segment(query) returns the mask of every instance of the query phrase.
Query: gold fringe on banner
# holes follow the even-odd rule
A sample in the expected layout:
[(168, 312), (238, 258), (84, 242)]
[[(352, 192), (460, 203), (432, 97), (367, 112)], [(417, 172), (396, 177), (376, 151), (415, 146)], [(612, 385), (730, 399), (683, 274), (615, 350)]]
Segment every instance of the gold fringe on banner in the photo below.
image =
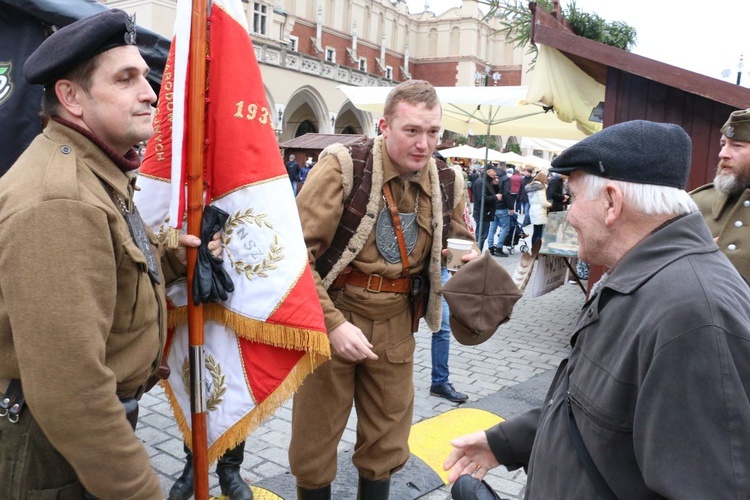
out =
[[(286, 349), (311, 351), (330, 359), (330, 346), (327, 333), (322, 331), (311, 330), (284, 325), (269, 323), (246, 317), (229, 310), (218, 304), (204, 304), (204, 318), (226, 326), (234, 331), (238, 337), (248, 340)], [(175, 328), (187, 322), (187, 307), (180, 307), (169, 310), (169, 329)]]
[[(235, 447), (264, 422), (273, 415), (280, 406), (293, 395), (308, 375), (316, 368), (326, 361), (328, 357), (311, 352), (306, 356), (302, 357), (284, 380), (280, 386), (263, 401), (231, 427), (208, 448), (208, 459), (209, 463), (215, 462), (228, 450)], [(177, 425), (182, 433), (184, 441), (192, 451), (192, 436), (191, 429), (184, 415), (168, 382), (164, 381), (162, 384), (176, 418)]]

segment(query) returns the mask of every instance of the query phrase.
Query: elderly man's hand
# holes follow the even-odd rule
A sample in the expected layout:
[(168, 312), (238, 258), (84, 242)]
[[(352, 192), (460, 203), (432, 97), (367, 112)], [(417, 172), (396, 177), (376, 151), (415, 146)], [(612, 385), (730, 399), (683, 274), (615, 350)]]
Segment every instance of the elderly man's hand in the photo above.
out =
[(451, 441), (453, 449), (444, 462), (444, 470), (449, 470), (448, 481), (455, 482), (461, 474), (469, 474), (478, 479), (481, 480), (489, 470), (499, 465), (489, 446), (486, 434), (483, 430), (459, 437)]

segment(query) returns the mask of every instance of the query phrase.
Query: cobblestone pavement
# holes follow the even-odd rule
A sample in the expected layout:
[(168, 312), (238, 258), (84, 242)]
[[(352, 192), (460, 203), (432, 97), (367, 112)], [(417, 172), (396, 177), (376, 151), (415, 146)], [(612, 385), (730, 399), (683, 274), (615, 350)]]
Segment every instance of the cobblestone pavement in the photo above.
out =
[[(473, 347), (463, 346), (452, 340), (450, 361), (451, 381), (458, 391), (468, 393), (471, 403), (554, 369), (568, 352), (570, 336), (577, 313), (584, 302), (584, 296), (577, 285), (568, 283), (548, 294), (537, 298), (530, 298), (530, 287), (514, 308), (512, 319), (501, 327), (493, 337), (484, 343)], [(162, 483), (162, 490), (166, 496), (172, 484), (182, 471), (184, 457), (181, 436), (172, 416), (170, 408), (162, 389), (156, 388), (143, 397), (137, 434), (144, 443)], [(287, 473), (290, 482), (295, 481), (290, 473), (287, 453), (291, 429), (291, 402), (290, 400), (248, 438), (242, 470), (243, 477), (251, 483)], [(417, 335), (414, 377), (415, 393), (414, 424), (456, 408), (456, 404), (429, 395), (431, 364), (431, 335), (423, 323)], [(503, 467), (499, 467), (489, 473), (485, 480), (504, 498), (522, 499), (526, 477), (522, 470), (510, 472)], [(339, 451), (350, 450), (354, 445), (356, 417), (352, 414), (339, 447)], [(494, 258), (512, 274), (519, 259), (517, 252), (507, 258)], [(449, 485), (423, 496), (428, 500), (450, 499)], [(209, 478), (211, 495), (219, 495), (218, 480), (212, 470)]]

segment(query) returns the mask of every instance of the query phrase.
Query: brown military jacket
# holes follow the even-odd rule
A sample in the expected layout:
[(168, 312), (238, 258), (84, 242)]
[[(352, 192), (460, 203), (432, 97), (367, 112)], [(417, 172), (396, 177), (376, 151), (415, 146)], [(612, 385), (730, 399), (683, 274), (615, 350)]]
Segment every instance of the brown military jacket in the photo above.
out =
[(691, 192), (691, 196), (698, 206), (714, 238), (718, 238), (717, 243), (721, 250), (745, 279), (750, 281), (750, 188), (746, 188), (740, 195), (729, 196), (716, 190), (712, 184), (707, 184)]
[[(321, 159), (309, 173), (304, 189), (300, 191), (297, 200), (304, 237), (313, 269), (317, 258), (326, 251), (332, 240), (343, 212), (344, 190), (342, 179), (342, 168), (336, 156), (330, 155)], [(419, 192), (416, 222), (419, 226), (417, 240), (408, 262), (412, 274), (418, 274), (429, 260), (434, 237), (441, 238), (433, 234), (435, 218), (443, 217), (440, 213), (433, 215), (432, 194), (433, 187), (429, 181), (427, 167), (408, 179), (401, 178), (395, 169), (383, 145), (382, 164), (383, 182), (389, 184), (400, 213), (414, 212), (417, 196)], [(361, 290), (346, 292), (353, 297), (340, 297), (341, 301), (348, 299), (346, 307), (366, 316), (380, 319), (394, 316), (410, 305), (407, 295), (390, 293), (371, 293)], [(401, 262), (390, 264), (380, 255), (375, 242), (376, 233), (374, 229), (365, 236), (367, 241), (350, 265), (367, 274), (378, 274), (391, 279), (399, 277), (402, 270)], [(345, 317), (336, 306), (321, 281), (319, 274), (314, 271), (319, 297), (324, 310), (326, 326), (329, 331), (345, 322)], [(453, 212), (449, 237), (473, 240), (473, 236), (466, 227), (463, 216), (465, 198), (461, 196)], [(377, 213), (382, 211), (384, 204), (381, 193)], [(437, 271), (439, 276), (439, 261)]]
[[(20, 378), (29, 409), (50, 442), (69, 462), (88, 491), (101, 498), (162, 498), (159, 481), (152, 469), (146, 451), (125, 418), (123, 407), (118, 398), (132, 394), (157, 369), (165, 339), (166, 319), (163, 272), (161, 285), (154, 285), (147, 274), (145, 257), (132, 240), (122, 212), (117, 208), (105, 184), (129, 202), (132, 192), (129, 175), (122, 172), (101, 149), (76, 131), (52, 121), (0, 181), (0, 381), (2, 392), (11, 378)], [(169, 258), (170, 280), (180, 269), (180, 264)], [(149, 232), (157, 256), (160, 252), (154, 236)]]

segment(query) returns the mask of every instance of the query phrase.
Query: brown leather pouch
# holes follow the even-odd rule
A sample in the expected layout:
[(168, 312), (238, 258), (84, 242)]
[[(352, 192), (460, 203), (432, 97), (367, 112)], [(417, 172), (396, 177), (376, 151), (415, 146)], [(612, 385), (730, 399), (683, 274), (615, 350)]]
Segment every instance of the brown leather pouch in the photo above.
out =
[(419, 328), (419, 321), (426, 313), (430, 285), (428, 279), (422, 275), (412, 276), (411, 293), (412, 331), (417, 332)]
[(154, 374), (147, 380), (145, 392), (149, 392), (160, 380), (165, 380), (170, 376), (171, 370), (167, 363), (165, 359), (162, 359), (161, 363)]

